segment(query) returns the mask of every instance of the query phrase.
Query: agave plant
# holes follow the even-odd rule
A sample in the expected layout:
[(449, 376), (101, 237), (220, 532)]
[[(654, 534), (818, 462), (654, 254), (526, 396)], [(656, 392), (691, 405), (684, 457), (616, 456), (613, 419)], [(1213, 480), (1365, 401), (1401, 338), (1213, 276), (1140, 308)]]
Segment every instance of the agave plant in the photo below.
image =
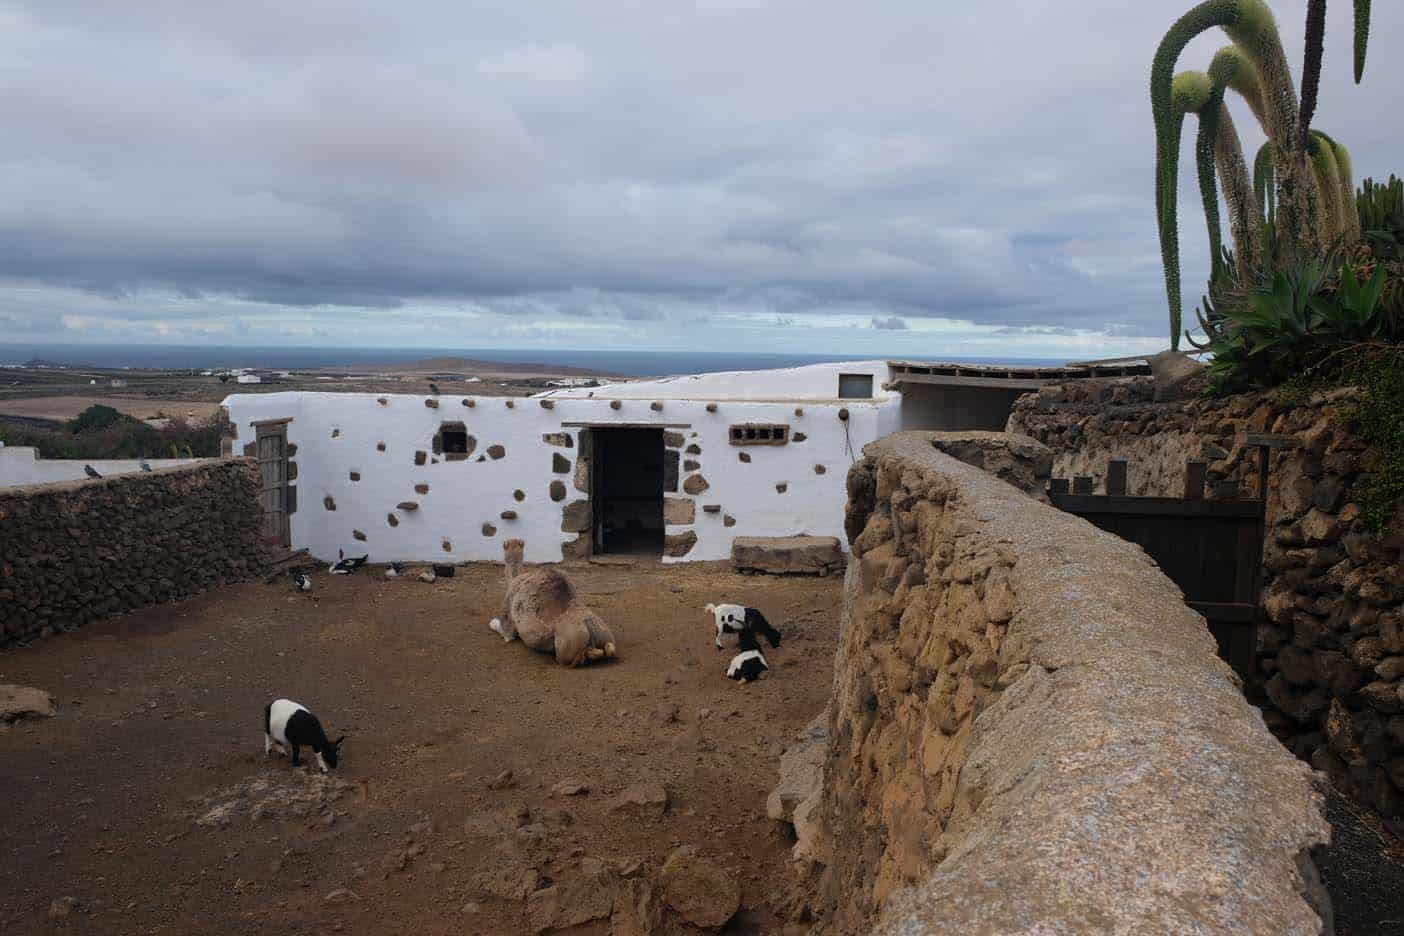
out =
[[(1309, 0), (1300, 103), (1273, 15), (1264, 0), (1204, 0), (1178, 20), (1161, 41), (1152, 65), (1151, 96), (1157, 141), (1156, 208), (1170, 318), (1172, 347), (1178, 347), (1181, 313), (1177, 194), (1178, 160), (1184, 114), (1194, 111), (1200, 118), (1200, 137), (1195, 153), (1216, 276), (1221, 255), (1217, 199), (1208, 195), (1216, 174), (1224, 192), (1240, 275), (1258, 261), (1288, 262), (1324, 254), (1334, 247), (1358, 242), (1361, 233), (1351, 206), (1355, 197), (1347, 149), (1313, 127), (1324, 38), (1325, 0)], [(1218, 52), (1209, 70), (1207, 94), (1195, 72), (1174, 73), (1177, 60), (1191, 39), (1213, 28), (1222, 28), (1234, 44)], [(1224, 95), (1230, 89), (1245, 101), (1269, 139), (1256, 158), (1251, 182)], [(1369, 0), (1356, 0), (1355, 66), (1357, 82), (1363, 72), (1370, 14)]]

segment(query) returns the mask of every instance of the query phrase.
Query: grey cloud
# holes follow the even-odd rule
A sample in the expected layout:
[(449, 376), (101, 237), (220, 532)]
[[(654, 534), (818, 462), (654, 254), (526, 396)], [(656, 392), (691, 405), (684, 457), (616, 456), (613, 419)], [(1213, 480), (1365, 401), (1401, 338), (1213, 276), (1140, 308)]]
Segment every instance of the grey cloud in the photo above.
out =
[(875, 316), (871, 320), (871, 328), (879, 330), (889, 330), (893, 331), (908, 330), (908, 323), (903, 319), (896, 316), (892, 316), (885, 318), (879, 318)]
[[(148, 291), (174, 295), (184, 307), (162, 314), (218, 321), (228, 301), (352, 318), (351, 307), (400, 313), (419, 302), (471, 302), (496, 319), (592, 318), (661, 329), (697, 319), (700, 309), (768, 310), (786, 328), (800, 315), (855, 312), (876, 324), (936, 316), (1011, 327), (1138, 336), (1164, 334), (1163, 300), (1151, 201), (1153, 145), (1145, 81), (1152, 49), (1190, 0), (1086, 0), (1074, 5), (1011, 0), (993, 24), (988, 9), (900, 1), (871, 8), (790, 0), (733, 9), (726, 15), (612, 3), (539, 6), (417, 0), (354, 10), (328, 0), (210, 5), (163, 0), (117, 5), (90, 0), (0, 1), (10, 68), (0, 86), (0, 276), (29, 288), (89, 291), (135, 322)], [(1349, 5), (1332, 6), (1319, 123), (1351, 147), (1358, 175), (1388, 176), (1404, 146), (1404, 127), (1378, 118), (1404, 80), (1404, 58), (1372, 55), (1363, 87), (1349, 80)], [(1182, 183), (1185, 295), (1197, 295), (1208, 266), (1188, 157)], [(1404, 42), (1404, 16), (1383, 8), (1375, 14), (1374, 49), (1387, 50)], [(1279, 4), (1285, 46), (1300, 50), (1301, 10)], [(1192, 43), (1181, 67), (1204, 67), (1222, 36)], [(1249, 152), (1260, 138), (1239, 113)]]

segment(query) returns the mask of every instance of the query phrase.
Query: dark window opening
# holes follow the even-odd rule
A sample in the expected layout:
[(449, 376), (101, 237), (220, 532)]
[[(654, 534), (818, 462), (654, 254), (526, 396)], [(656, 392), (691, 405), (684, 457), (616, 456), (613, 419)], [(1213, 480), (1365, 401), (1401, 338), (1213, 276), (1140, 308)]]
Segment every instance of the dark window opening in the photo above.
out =
[(873, 376), (869, 374), (839, 374), (838, 397), (842, 399), (869, 399), (873, 397)]
[(435, 454), (440, 454), (450, 461), (466, 459), (475, 446), (463, 423), (459, 422), (444, 422), (434, 437), (432, 448)]
[[(662, 554), (664, 538), (663, 497), (669, 474), (662, 430), (638, 428), (614, 429), (592, 429), (594, 458), (591, 467), (594, 534), (596, 552), (658, 556)], [(676, 467), (671, 481), (676, 484)]]
[(730, 426), (730, 440), (732, 445), (785, 445), (789, 439), (789, 426), (781, 424), (744, 424)]

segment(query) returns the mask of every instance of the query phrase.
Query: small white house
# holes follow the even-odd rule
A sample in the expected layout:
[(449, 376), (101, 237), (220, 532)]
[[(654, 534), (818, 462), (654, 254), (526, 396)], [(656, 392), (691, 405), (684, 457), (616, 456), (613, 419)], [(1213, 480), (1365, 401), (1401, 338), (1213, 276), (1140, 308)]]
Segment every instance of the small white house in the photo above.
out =
[(266, 534), (322, 558), (367, 553), (373, 561), (498, 560), (505, 539), (524, 539), (528, 561), (543, 562), (614, 552), (659, 556), (665, 561), (725, 559), (736, 536), (842, 536), (846, 474), (867, 443), (898, 429), (1002, 429), (1015, 397), (1046, 382), (1087, 374), (1065, 368), (1031, 370), (879, 361), (863, 361), (756, 372), (717, 373), (550, 390), (529, 398), (306, 392), (230, 395), (224, 402), (232, 435), (226, 451), (259, 457), (268, 484)]
[(261, 384), (262, 380), (259, 375), (250, 373), (242, 373), (236, 376), (236, 383), (243, 385)]

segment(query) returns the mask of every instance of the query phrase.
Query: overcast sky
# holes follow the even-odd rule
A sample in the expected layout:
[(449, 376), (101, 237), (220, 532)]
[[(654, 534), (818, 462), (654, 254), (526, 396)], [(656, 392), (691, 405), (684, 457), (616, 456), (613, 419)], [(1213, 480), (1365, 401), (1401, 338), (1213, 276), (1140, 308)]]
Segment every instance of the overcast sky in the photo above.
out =
[[(1166, 319), (1152, 208), (1153, 136), (1146, 85), (1154, 46), (1189, 0), (1007, 0), (1003, 3), (855, 2), (549, 2), (206, 0), (0, 0), (0, 343), (55, 342), (438, 347), (590, 347), (1033, 357), (1093, 357), (1165, 347)], [(1358, 177), (1403, 171), (1404, 12), (1378, 3), (1365, 84), (1351, 83), (1349, 3), (1331, 3), (1318, 125), (1351, 148)], [(1180, 174), (1187, 299), (1201, 293), (1208, 259), (1193, 178), (1191, 126)], [(1294, 69), (1300, 61), (1304, 0), (1273, 0)], [(1180, 67), (1204, 68), (1224, 37), (1219, 33), (1192, 44)], [(1243, 105), (1231, 103), (1250, 154), (1262, 139)]]

